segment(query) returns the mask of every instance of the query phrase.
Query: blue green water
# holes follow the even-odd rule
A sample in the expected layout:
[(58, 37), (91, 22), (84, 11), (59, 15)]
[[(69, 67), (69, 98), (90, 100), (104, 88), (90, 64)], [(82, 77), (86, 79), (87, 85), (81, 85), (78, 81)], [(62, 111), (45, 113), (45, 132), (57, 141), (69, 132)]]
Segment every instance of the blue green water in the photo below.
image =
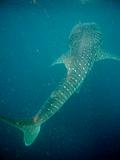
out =
[[(40, 108), (43, 103), (62, 78), (64, 77), (66, 72), (65, 68), (61, 65), (53, 67), (50, 66), (54, 60), (67, 51), (68, 47), (68, 40), (69, 34), (73, 26), (80, 22), (94, 22), (99, 25), (103, 34), (103, 48), (107, 51), (119, 57), (120, 55), (120, 4), (119, 0), (95, 0), (91, 3), (82, 4), (80, 0), (38, 0), (36, 4), (34, 4), (29, 0), (2, 0), (0, 3), (0, 113), (7, 116), (17, 118), (32, 117)], [(115, 160), (120, 159), (120, 83), (120, 62), (116, 62), (111, 60), (96, 63), (94, 67), (86, 79), (79, 93), (72, 96), (70, 100), (66, 103), (62, 109), (44, 125), (42, 127), (39, 136), (33, 145), (27, 148), (24, 145), (22, 138), (22, 133), (8, 125), (0, 122), (0, 160), (18, 159), (23, 160), (30, 160), (37, 159), (44, 160), (53, 159), (96, 160)]]

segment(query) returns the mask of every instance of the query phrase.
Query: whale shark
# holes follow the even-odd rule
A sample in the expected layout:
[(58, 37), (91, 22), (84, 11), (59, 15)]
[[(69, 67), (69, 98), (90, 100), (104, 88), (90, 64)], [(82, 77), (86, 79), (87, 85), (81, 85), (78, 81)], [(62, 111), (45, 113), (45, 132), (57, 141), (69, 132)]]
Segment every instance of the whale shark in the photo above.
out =
[(94, 65), (97, 61), (108, 59), (111, 59), (120, 61), (120, 58), (117, 58), (117, 57), (105, 52), (102, 48), (103, 41), (103, 37), (101, 31), (99, 27), (96, 23), (79, 23), (74, 26), (69, 35), (68, 42), (68, 51), (57, 59), (52, 65), (59, 64), (64, 64), (67, 70), (66, 75), (63, 79), (61, 83), (60, 82), (56, 88), (55, 88), (47, 99), (40, 108), (40, 110), (30, 119), (24, 119), (20, 120), (9, 118), (3, 115), (0, 115), (0, 119), (17, 128), (23, 132), (24, 139), (24, 143), (26, 146), (30, 146), (36, 139), (40, 131), (41, 125), (44, 123), (53, 116), (56, 112), (60, 110), (60, 109), (70, 97), (80, 89), (86, 77), (91, 70)]

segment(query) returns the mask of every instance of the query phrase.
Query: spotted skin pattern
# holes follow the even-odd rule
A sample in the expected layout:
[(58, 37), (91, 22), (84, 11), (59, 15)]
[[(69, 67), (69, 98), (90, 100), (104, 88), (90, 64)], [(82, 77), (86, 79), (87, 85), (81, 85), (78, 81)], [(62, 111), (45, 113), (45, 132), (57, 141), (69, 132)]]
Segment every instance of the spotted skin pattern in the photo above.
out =
[[(9, 118), (5, 116), (0, 115), (0, 120), (2, 120), (11, 125), (21, 130), (24, 134), (24, 142), (26, 146), (29, 146), (34, 142), (38, 135), (40, 131), (41, 125), (45, 122), (56, 113), (73, 94), (80, 88), (86, 77), (88, 73), (89, 73), (93, 66), (95, 61), (109, 57), (108, 55), (104, 56), (101, 48), (102, 40), (102, 36), (98, 27), (95, 23), (79, 23), (73, 28), (69, 36), (69, 48), (67, 52), (67, 55), (63, 55), (56, 63), (64, 63), (66, 68), (67, 68), (67, 73), (65, 78), (64, 79), (58, 86), (50, 95), (38, 112), (34, 117), (30, 119), (18, 120)], [(115, 59), (117, 58), (113, 57), (111, 58)]]
[(67, 58), (69, 58), (69, 65), (65, 64), (67, 67), (68, 73), (65, 78), (63, 82), (52, 92), (50, 96), (47, 100), (43, 105), (40, 110), (35, 117), (35, 120), (40, 122), (41, 124), (45, 122), (58, 111), (71, 96), (72, 95), (77, 91), (82, 84), (87, 75), (91, 69), (94, 63), (98, 57), (97, 52), (101, 46), (101, 34), (96, 24), (94, 23), (86, 23), (82, 24), (77, 24), (73, 29), (70, 34), (69, 39), (69, 48)]

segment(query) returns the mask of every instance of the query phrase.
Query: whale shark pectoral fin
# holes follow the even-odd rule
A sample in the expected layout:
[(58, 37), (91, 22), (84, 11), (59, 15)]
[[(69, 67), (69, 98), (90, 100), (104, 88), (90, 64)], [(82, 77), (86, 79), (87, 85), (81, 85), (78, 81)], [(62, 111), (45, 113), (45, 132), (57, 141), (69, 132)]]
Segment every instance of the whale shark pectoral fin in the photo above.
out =
[(70, 71), (71, 59), (72, 57), (67, 53), (68, 54), (64, 54), (58, 58), (55, 62), (52, 63), (52, 67), (53, 66), (57, 64), (64, 64), (68, 72)]
[(64, 54), (60, 56), (57, 60), (52, 63), (52, 67), (53, 66), (57, 64), (63, 64), (61, 63), (65, 64), (65, 59), (67, 58), (65, 54)]
[(24, 135), (24, 142), (26, 146), (29, 146), (34, 142), (38, 135), (40, 131), (40, 124), (38, 123), (33, 123), (35, 122), (31, 119), (32, 120), (15, 120), (4, 116), (0, 116), (0, 120), (2, 120), (7, 123), (17, 128), (22, 131), (23, 131)]
[(97, 60), (97, 61), (104, 60), (108, 60), (106, 59), (110, 60), (109, 59), (117, 61), (120, 61), (120, 57), (118, 57), (109, 53), (102, 50), (100, 50), (98, 54), (99, 55), (100, 55)]

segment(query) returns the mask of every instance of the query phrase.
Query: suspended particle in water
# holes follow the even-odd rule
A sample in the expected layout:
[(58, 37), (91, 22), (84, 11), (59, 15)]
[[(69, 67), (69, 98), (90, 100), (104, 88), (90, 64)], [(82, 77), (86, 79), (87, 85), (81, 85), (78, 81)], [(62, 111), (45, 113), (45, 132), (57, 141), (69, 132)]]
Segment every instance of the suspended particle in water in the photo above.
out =
[(37, 0), (32, 0), (32, 3), (35, 5), (37, 2)]
[(47, 10), (42, 4), (41, 2), (40, 4), (38, 0), (33, 0), (30, 2), (34, 5), (36, 5), (40, 7), (43, 11), (47, 18), (51, 18), (50, 17), (48, 13)]

